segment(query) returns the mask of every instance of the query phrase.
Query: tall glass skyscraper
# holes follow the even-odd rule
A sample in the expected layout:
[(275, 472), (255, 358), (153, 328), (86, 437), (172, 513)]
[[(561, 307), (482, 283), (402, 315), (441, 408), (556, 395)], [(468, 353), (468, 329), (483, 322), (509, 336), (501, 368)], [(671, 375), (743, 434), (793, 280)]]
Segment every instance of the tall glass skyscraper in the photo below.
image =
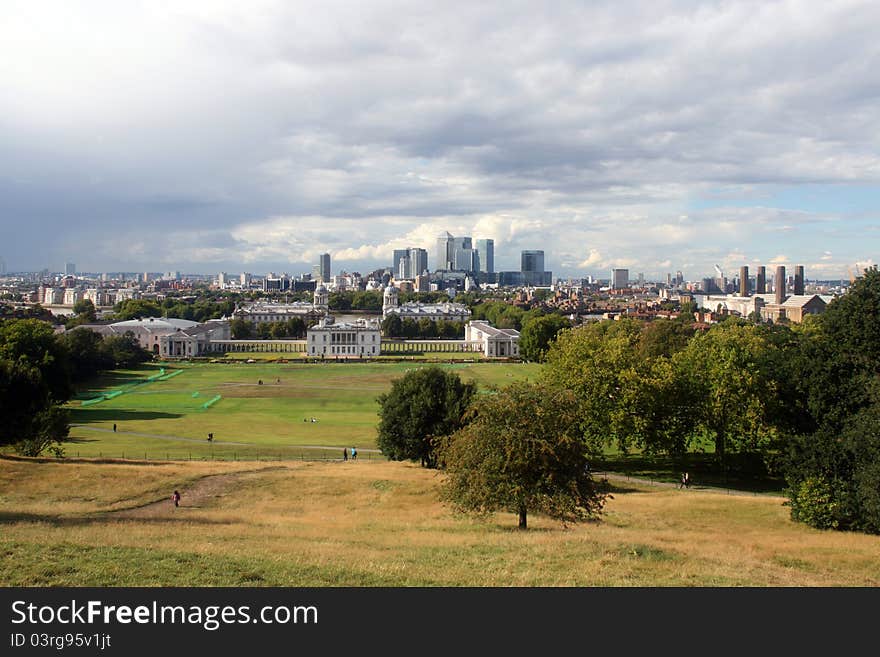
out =
[(485, 273), (494, 273), (494, 239), (478, 239), (476, 242), (476, 249), (479, 255), (479, 271)]
[(322, 282), (329, 283), (331, 279), (331, 270), (330, 253), (325, 253), (320, 255), (319, 261), (320, 275)]
[(453, 253), (454, 253), (453, 244), (454, 237), (449, 233), (443, 230), (437, 238), (435, 255), (436, 259), (434, 270), (448, 270), (452, 269)]
[(544, 272), (544, 250), (525, 250), (521, 252), (521, 272)]

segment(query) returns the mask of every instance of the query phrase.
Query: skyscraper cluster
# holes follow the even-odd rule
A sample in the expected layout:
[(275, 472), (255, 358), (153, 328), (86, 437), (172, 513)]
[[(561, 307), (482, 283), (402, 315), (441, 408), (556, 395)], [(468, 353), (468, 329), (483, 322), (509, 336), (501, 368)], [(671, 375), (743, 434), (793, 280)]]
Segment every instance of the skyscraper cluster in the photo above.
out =
[(494, 273), (494, 240), (490, 239), (477, 240), (477, 247), (474, 248), (472, 238), (468, 236), (455, 237), (444, 230), (437, 238), (435, 270), (446, 271), (457, 271), (471, 273), (481, 272)]
[[(552, 283), (552, 272), (545, 271), (544, 250), (525, 250), (521, 252), (521, 267), (519, 271), (503, 272), (496, 272), (495, 265), (494, 240), (490, 238), (473, 239), (469, 236), (455, 236), (444, 230), (436, 239), (433, 271), (452, 280), (478, 281), (482, 283), (497, 283), (503, 285), (517, 285), (546, 286)], [(428, 272), (427, 252), (423, 249), (411, 248), (393, 250), (392, 272), (394, 277), (401, 279), (414, 279)]]
[(396, 249), (393, 253), (393, 273), (395, 278), (408, 279), (412, 279), (425, 273), (428, 269), (428, 252), (424, 249), (412, 247), (405, 249)]

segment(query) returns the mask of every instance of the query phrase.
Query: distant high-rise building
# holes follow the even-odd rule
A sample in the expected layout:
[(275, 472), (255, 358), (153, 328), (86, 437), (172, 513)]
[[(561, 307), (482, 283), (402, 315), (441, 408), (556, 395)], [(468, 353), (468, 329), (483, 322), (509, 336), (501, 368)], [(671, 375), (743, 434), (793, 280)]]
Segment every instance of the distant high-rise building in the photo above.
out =
[(765, 266), (760, 266), (757, 268), (756, 283), (756, 294), (766, 294), (766, 270)]
[(329, 283), (331, 279), (331, 261), (329, 252), (320, 255), (319, 260), (321, 282)]
[(217, 284), (218, 288), (222, 289), (226, 287), (227, 283), (227, 276), (226, 272), (220, 272), (218, 275)]
[(449, 233), (443, 230), (437, 238), (436, 245), (436, 249), (435, 258), (436, 256), (435, 270), (451, 270), (453, 258), (453, 236)]
[(401, 261), (408, 257), (408, 249), (395, 249), (393, 252), (392, 270), (396, 278), (401, 277), (400, 273), (400, 265)]
[(285, 274), (277, 275), (271, 271), (263, 280), (263, 290), (267, 292), (278, 291), (285, 291), (290, 289), (290, 278)]
[(398, 260), (396, 268), (394, 272), (394, 278), (398, 280), (404, 279), (408, 279), (410, 276), (410, 263), (408, 255)]
[(544, 250), (525, 250), (521, 252), (521, 272), (544, 272)]
[(476, 249), (479, 255), (479, 271), (485, 273), (494, 273), (494, 239), (478, 239), (476, 242)]
[(478, 263), (478, 258), (477, 253), (474, 249), (466, 247), (460, 247), (455, 249), (454, 256), (454, 270), (464, 272), (471, 272), (475, 271), (475, 264)]
[(252, 280), (252, 274), (250, 273), (244, 272), (240, 274), (240, 288), (246, 289), (250, 287)]
[(749, 270), (748, 266), (741, 266), (740, 271), (740, 296), (749, 296)]
[(781, 304), (785, 301), (786, 295), (786, 271), (784, 265), (777, 266), (774, 282), (774, 291), (776, 304)]
[(396, 249), (393, 253), (393, 274), (396, 279), (412, 279), (428, 270), (428, 258), (426, 249), (411, 247), (406, 249)]
[(702, 278), (701, 288), (704, 294), (711, 294), (715, 292), (717, 288), (716, 279), (710, 278), (712, 277)]
[(681, 271), (677, 271), (676, 274), (676, 284), (678, 285), (682, 285), (684, 281), (683, 273)]
[(643, 273), (639, 273), (637, 277), (638, 284), (639, 288), (644, 286), (644, 281), (645, 281)]
[(793, 291), (794, 295), (803, 295), (805, 290), (804, 266), (800, 265), (795, 266), (794, 287)]
[(457, 271), (472, 272), (474, 261), (472, 240), (471, 237), (454, 237), (452, 245), (452, 269)]
[(667, 272), (666, 277), (666, 286), (669, 288), (673, 287), (672, 286), (672, 274)]
[(612, 269), (612, 289), (624, 289), (629, 287), (629, 269)]
[(71, 263), (69, 262), (65, 264), (65, 275), (75, 275), (76, 273), (76, 267), (75, 263)]

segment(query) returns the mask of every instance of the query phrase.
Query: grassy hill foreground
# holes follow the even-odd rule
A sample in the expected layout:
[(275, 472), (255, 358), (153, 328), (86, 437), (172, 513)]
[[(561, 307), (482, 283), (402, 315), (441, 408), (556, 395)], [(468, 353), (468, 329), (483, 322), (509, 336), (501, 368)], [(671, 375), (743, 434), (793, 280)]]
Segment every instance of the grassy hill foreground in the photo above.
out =
[[(528, 532), (517, 531), (514, 515), (500, 514), (481, 520), (455, 515), (438, 501), (436, 489), (443, 475), (411, 464), (372, 461), (271, 463), (30, 461), (0, 458), (0, 586), (159, 586), (382, 586), (880, 586), (880, 537), (816, 530), (791, 522), (781, 497), (737, 495), (620, 481), (601, 521), (566, 527), (536, 515)], [(174, 509), (168, 498), (175, 488), (182, 492), (182, 507)]]

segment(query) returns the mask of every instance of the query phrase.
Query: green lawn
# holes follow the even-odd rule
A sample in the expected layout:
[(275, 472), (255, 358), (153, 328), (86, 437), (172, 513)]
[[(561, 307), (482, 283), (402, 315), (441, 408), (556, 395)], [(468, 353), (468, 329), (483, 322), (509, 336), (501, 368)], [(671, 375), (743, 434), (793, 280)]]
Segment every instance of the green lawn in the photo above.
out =
[[(342, 446), (375, 447), (378, 404), (375, 398), (390, 389), (391, 381), (412, 369), (430, 365), (412, 361), (388, 363), (216, 363), (164, 365), (168, 374), (179, 368), (184, 372), (164, 381), (143, 382), (160, 371), (157, 365), (106, 374), (81, 388), (69, 406), (73, 426), (66, 449), (67, 455), (149, 458), (244, 458), (263, 457), (338, 456)], [(456, 372), (466, 381), (475, 381), (482, 388), (537, 377), (539, 365), (516, 363), (441, 363), (436, 366)], [(125, 393), (93, 405), (83, 406), (81, 401), (122, 388)], [(302, 446), (332, 446), (334, 451), (304, 450)], [(222, 397), (207, 410), (202, 405), (218, 395)], [(215, 434), (213, 446), (206, 440), (208, 432)], [(118, 432), (111, 432), (115, 422)]]

